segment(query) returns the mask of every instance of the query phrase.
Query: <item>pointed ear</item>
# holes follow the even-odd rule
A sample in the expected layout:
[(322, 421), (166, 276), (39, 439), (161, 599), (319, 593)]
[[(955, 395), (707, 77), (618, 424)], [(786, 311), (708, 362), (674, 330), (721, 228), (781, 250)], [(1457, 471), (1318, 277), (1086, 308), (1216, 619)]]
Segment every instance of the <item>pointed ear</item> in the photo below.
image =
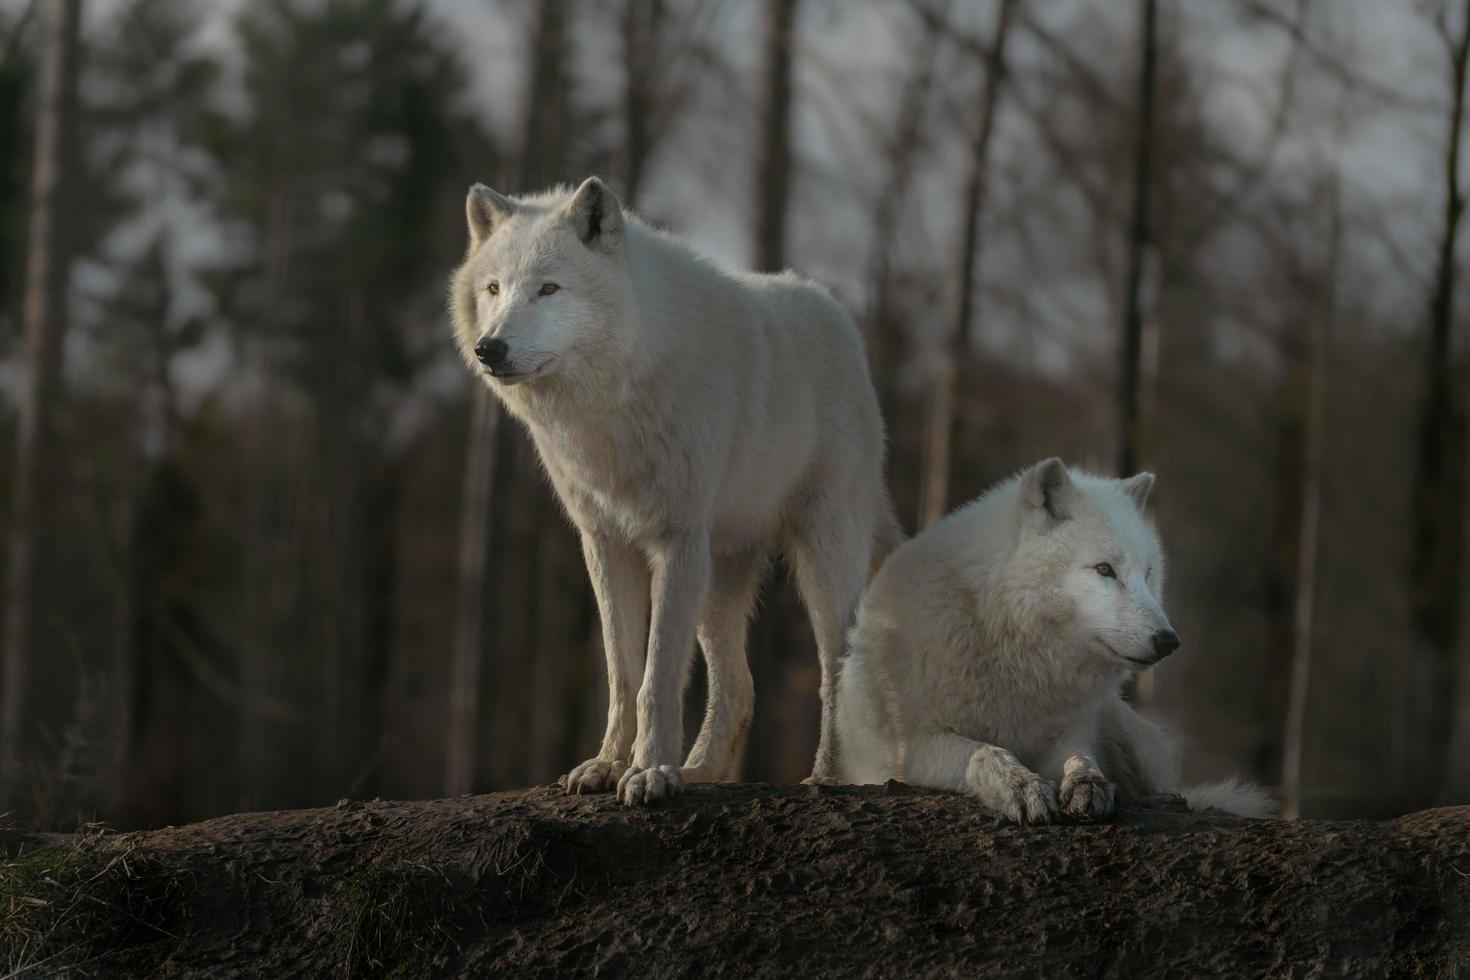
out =
[(580, 186), (562, 210), (563, 217), (571, 224), (579, 239), (589, 246), (598, 247), (606, 251), (616, 242), (623, 228), (623, 217), (620, 203), (614, 193), (597, 177), (589, 177)]
[(477, 246), (489, 237), (515, 210), (514, 202), (483, 184), (477, 183), (469, 189), (466, 200), (466, 216), (471, 245)]
[(1121, 489), (1133, 502), (1139, 511), (1143, 511), (1155, 481), (1155, 475), (1150, 472), (1142, 472), (1134, 476), (1122, 481), (1120, 485)]
[(1059, 458), (1053, 457), (1036, 464), (1026, 471), (1021, 480), (1020, 495), (1023, 507), (1028, 512), (1041, 511), (1055, 521), (1064, 520), (1071, 516), (1071, 504), (1075, 488), (1064, 462)]

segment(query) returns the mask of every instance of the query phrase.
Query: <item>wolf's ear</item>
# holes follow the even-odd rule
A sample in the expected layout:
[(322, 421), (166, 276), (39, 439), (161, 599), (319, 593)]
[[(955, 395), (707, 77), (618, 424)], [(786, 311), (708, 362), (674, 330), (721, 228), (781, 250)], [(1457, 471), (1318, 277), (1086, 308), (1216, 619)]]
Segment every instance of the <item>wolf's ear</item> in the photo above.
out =
[(477, 183), (469, 189), (466, 200), (466, 213), (468, 229), (472, 246), (477, 246), (491, 235), (505, 219), (511, 215), (515, 208), (514, 202), (485, 185)]
[(1143, 511), (1155, 481), (1155, 475), (1150, 472), (1142, 472), (1121, 482), (1121, 489), (1133, 502), (1139, 511)]
[(1075, 487), (1064, 463), (1060, 458), (1053, 457), (1036, 464), (1026, 471), (1021, 480), (1020, 493), (1023, 506), (1028, 512), (1037, 511), (1043, 512), (1054, 521), (1064, 520), (1071, 516), (1071, 505)]
[(589, 177), (580, 186), (562, 210), (563, 217), (571, 224), (579, 239), (589, 246), (599, 247), (606, 251), (616, 242), (623, 226), (623, 217), (620, 203), (614, 193), (598, 177)]

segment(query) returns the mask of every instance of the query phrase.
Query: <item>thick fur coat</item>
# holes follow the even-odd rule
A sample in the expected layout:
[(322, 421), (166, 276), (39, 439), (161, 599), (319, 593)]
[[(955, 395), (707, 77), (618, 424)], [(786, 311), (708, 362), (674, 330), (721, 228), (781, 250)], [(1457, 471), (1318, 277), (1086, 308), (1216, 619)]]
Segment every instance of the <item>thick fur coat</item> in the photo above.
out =
[[(616, 790), (624, 802), (639, 803), (675, 794), (686, 781), (733, 778), (753, 711), (753, 686), (746, 659), (747, 624), (768, 555), (781, 551), (791, 563), (814, 627), (821, 664), (822, 726), (813, 776), (828, 779), (834, 771), (833, 686), (843, 639), (871, 570), (897, 536), (883, 482), (884, 432), (860, 337), (847, 314), (822, 288), (793, 274), (765, 275), (726, 272), (623, 211), (613, 192), (594, 177), (578, 187), (511, 199), (477, 184), (466, 199), (470, 248), (450, 287), (455, 336), (466, 362), (530, 433), (556, 493), (579, 532), (602, 620), (610, 692), (608, 724), (600, 752), (564, 778), (569, 792)], [(709, 702), (702, 730), (686, 759), (682, 751), (681, 703), (696, 634), (709, 666)]]
[[(1118, 481), (1070, 471), (1052, 458), (1003, 483), (896, 550), (882, 567), (861, 603), (838, 687), (839, 772), (846, 781), (868, 783), (894, 778), (914, 784), (971, 793), (988, 807), (1021, 822), (1045, 821), (1060, 811), (1095, 819), (1111, 815), (1117, 798), (1136, 801), (1179, 789), (1176, 745), (1163, 730), (1124, 702), (1119, 693), (1127, 676), (1171, 653), (1180, 643), (1161, 605), (1166, 567), (1158, 535), (1142, 514), (1154, 477), (1149, 473)], [(1270, 812), (1270, 803), (1259, 790), (1232, 782), (1183, 793), (1190, 802), (1257, 816)]]

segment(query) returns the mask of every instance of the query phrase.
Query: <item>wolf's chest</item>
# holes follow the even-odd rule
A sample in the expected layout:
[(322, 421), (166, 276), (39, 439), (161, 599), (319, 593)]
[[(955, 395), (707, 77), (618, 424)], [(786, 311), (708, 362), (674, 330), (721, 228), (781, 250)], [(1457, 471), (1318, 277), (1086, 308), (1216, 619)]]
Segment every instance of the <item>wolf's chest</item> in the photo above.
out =
[(609, 427), (595, 431), (537, 433), (536, 442), (554, 487), (578, 524), (616, 527), (629, 537), (641, 538), (659, 533), (688, 491), (680, 492), (679, 460), (657, 452), (657, 445)]

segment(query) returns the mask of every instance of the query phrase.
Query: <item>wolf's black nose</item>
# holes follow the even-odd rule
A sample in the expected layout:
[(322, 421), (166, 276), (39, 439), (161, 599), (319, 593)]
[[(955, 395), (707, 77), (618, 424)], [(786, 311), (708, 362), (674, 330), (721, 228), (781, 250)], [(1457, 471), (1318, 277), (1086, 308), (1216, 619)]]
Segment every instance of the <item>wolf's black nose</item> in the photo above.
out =
[(485, 365), (492, 368), (497, 367), (505, 361), (509, 347), (503, 340), (484, 337), (479, 340), (474, 349), (478, 359)]
[(1152, 644), (1157, 657), (1161, 659), (1169, 655), (1180, 647), (1181, 642), (1177, 634), (1172, 630), (1161, 630), (1154, 633), (1152, 637)]

